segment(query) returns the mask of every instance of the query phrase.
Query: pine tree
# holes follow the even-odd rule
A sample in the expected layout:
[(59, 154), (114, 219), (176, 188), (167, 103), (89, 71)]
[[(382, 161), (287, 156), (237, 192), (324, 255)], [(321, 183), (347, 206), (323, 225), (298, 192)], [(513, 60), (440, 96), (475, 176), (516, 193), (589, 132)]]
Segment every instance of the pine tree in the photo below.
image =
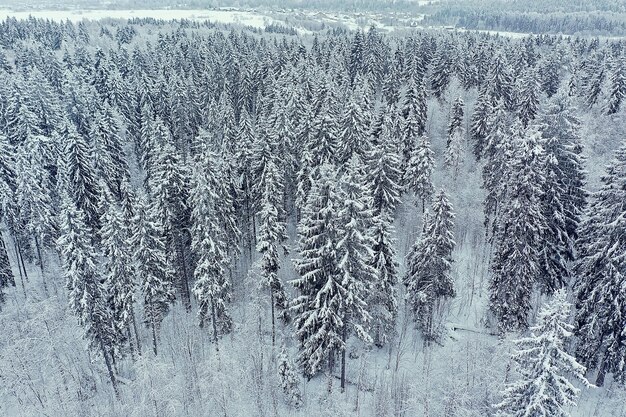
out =
[(269, 288), (271, 301), (272, 325), (272, 344), (275, 345), (275, 326), (276, 308), (280, 318), (287, 321), (288, 317), (286, 310), (287, 306), (287, 299), (283, 283), (277, 275), (280, 265), (280, 252), (281, 246), (285, 254), (287, 251), (283, 244), (287, 239), (286, 228), (282, 211), (282, 203), (284, 188), (283, 181), (273, 160), (269, 160), (265, 168), (266, 171), (263, 176), (264, 186), (260, 216), (259, 236), (257, 242), (257, 249), (261, 254), (261, 272), (263, 276), (263, 284)]
[(495, 223), (494, 242), (495, 250), (491, 263), (493, 277), (490, 286), (490, 310), (496, 319), (499, 330), (503, 332), (527, 328), (533, 288), (540, 279), (542, 270), (542, 241), (547, 225), (541, 206), (543, 196), (545, 152), (541, 144), (540, 134), (535, 131), (525, 133), (522, 137), (514, 136), (509, 140), (513, 140), (513, 153), (500, 180), (507, 184), (499, 214)]
[(625, 323), (624, 307), (626, 302), (623, 286), (626, 281), (623, 273), (625, 264), (623, 255), (626, 251), (626, 243), (624, 239), (626, 229), (624, 200), (626, 202), (626, 147), (622, 146), (616, 153), (613, 161), (602, 178), (602, 187), (593, 195), (587, 218), (582, 225), (579, 239), (580, 252), (575, 271), (578, 278), (575, 285), (577, 297), (576, 333), (579, 338), (577, 357), (587, 368), (599, 370), (595, 385), (602, 386), (606, 373), (612, 373), (617, 381), (626, 381), (626, 343), (623, 338), (623, 330)]
[(157, 355), (159, 328), (175, 299), (173, 284), (173, 278), (174, 272), (168, 260), (166, 248), (163, 238), (163, 226), (157, 222), (156, 214), (153, 207), (148, 206), (145, 196), (140, 196), (137, 200), (134, 223), (137, 228), (131, 239), (131, 244), (136, 263), (137, 275), (140, 281), (140, 286), (144, 301), (144, 322), (151, 332), (153, 352)]
[(452, 253), (456, 244), (453, 236), (454, 222), (454, 215), (447, 194), (442, 190), (435, 198), (432, 208), (433, 213), (425, 216), (424, 227), (419, 241), (414, 244), (407, 257), (407, 272), (404, 278), (404, 283), (407, 288), (407, 301), (414, 315), (418, 327), (422, 332), (426, 340), (434, 340), (438, 339), (440, 332), (434, 321), (441, 308), (442, 302), (446, 299), (455, 296), (454, 281), (450, 275), (452, 259)]
[(515, 340), (516, 348), (511, 357), (520, 376), (518, 380), (507, 384), (503, 392), (503, 400), (495, 406), (499, 417), (570, 417), (568, 408), (576, 405), (575, 401), (580, 392), (567, 378), (568, 373), (580, 381), (587, 387), (591, 386), (585, 377), (585, 367), (578, 363), (575, 358), (567, 353), (565, 349), (566, 339), (572, 336), (573, 326), (569, 324), (570, 304), (566, 299), (565, 291), (561, 289), (555, 293), (553, 300), (542, 308), (538, 316), (537, 324), (530, 329), (530, 336)]
[(277, 363), (278, 375), (281, 387), (287, 399), (287, 403), (291, 406), (297, 409), (301, 407), (303, 403), (301, 391), (299, 385), (299, 379), (295, 371), (292, 363), (289, 359), (284, 346), (283, 346), (277, 358)]
[(404, 182), (417, 198), (416, 205), (421, 199), (422, 211), (425, 212), (425, 204), (432, 196), (434, 192), (434, 187), (432, 183), (432, 177), (434, 169), (434, 153), (431, 149), (429, 139), (424, 135), (420, 140), (418, 145), (415, 149), (404, 176)]
[(198, 315), (201, 328), (211, 322), (214, 343), (219, 351), (218, 339), (222, 336), (230, 332), (232, 328), (232, 320), (228, 310), (228, 304), (231, 298), (231, 285), (225, 272), (229, 261), (225, 244), (224, 232), (219, 223), (218, 211), (219, 209), (217, 189), (212, 185), (218, 168), (218, 156), (205, 147), (198, 156), (194, 164), (190, 197), (192, 226), (191, 230), (192, 242), (192, 247), (197, 259), (194, 277), (196, 282), (192, 290), (199, 303), (199, 310)]

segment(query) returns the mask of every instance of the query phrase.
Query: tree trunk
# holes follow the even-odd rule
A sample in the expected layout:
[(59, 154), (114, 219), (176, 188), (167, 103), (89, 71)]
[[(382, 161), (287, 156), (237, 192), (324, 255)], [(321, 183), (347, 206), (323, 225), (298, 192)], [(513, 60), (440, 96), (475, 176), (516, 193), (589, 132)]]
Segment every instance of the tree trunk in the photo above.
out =
[(34, 237), (37, 254), (38, 257), (41, 274), (42, 282), (45, 294), (48, 294), (48, 291), (45, 277), (44, 276), (44, 272), (43, 259), (42, 255), (41, 248), (38, 237), (35, 235)]
[(28, 280), (28, 275), (26, 271), (25, 264), (22, 254), (20, 245), (18, 239), (15, 239), (16, 245), (16, 249), (18, 261), (18, 268), (21, 265), (22, 268), (24, 273), (24, 277), (27, 282)]
[(177, 232), (175, 237), (176, 241), (177, 249), (178, 256), (182, 270), (181, 291), (184, 305), (187, 312), (191, 312), (191, 300), (189, 284), (189, 279), (187, 263), (187, 259), (181, 234)]
[(156, 357), (157, 354), (157, 344), (156, 325), (154, 319), (154, 317), (151, 317), (151, 326), (152, 334), (153, 350)]
[(18, 246), (15, 239), (14, 240), (14, 247), (16, 254), (16, 258), (18, 266), (18, 270), (23, 291), (23, 292), (25, 299), (27, 298), (27, 294), (25, 288), (25, 284), (24, 277), (21, 266), (20, 267), (19, 252)]
[(343, 348), (341, 354), (341, 381), (340, 385), (342, 394), (345, 390), (346, 374), (346, 347), (347, 331), (345, 323), (342, 329), (342, 336)]
[(212, 322), (214, 340), (216, 347), (216, 351), (219, 352), (218, 335), (217, 325), (216, 318), (215, 304), (213, 298), (212, 294), (210, 297), (211, 306)]
[(134, 315), (134, 310), (131, 306), (131, 316), (133, 329), (134, 331), (138, 355), (140, 356), (142, 355), (141, 342), (140, 337), (136, 323), (135, 314)]
[(109, 377), (113, 387), (116, 396), (119, 400), (120, 396), (118, 389), (117, 382), (113, 370), (111, 363), (111, 359), (108, 353), (105, 348), (104, 344), (102, 340), (100, 340), (100, 344), (101, 352), (105, 361), (108, 372)]
[(275, 345), (275, 313), (274, 298), (274, 294), (272, 288), (270, 287), (271, 308), (272, 329), (272, 347), (276, 346)]
[(602, 361), (596, 378), (595, 384), (597, 387), (601, 387), (605, 384), (604, 383), (606, 372), (606, 356), (605, 356)]

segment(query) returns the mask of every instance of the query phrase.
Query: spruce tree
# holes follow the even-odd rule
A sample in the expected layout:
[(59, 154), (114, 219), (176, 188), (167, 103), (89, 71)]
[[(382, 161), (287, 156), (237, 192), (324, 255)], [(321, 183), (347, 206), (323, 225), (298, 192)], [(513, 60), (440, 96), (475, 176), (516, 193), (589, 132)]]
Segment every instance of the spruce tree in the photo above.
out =
[(272, 330), (272, 344), (275, 345), (275, 319), (277, 314), (281, 319), (287, 321), (287, 299), (283, 283), (277, 274), (280, 266), (280, 248), (284, 253), (288, 252), (283, 244), (287, 239), (282, 203), (284, 188), (283, 181), (273, 160), (269, 160), (265, 168), (266, 171), (263, 176), (264, 186), (260, 215), (259, 236), (257, 240), (257, 249), (261, 254), (261, 273), (263, 277), (263, 285), (269, 288), (271, 302)]
[(622, 103), (625, 99), (626, 95), (626, 55), (622, 54), (619, 58), (615, 60), (610, 78), (610, 89), (607, 110), (607, 114), (614, 114), (618, 112)]
[(113, 363), (118, 341), (109, 310), (107, 306), (105, 293), (106, 289), (97, 262), (97, 255), (89, 237), (84, 215), (81, 210), (76, 207), (69, 197), (65, 195), (62, 202), (61, 223), (61, 233), (57, 243), (61, 256), (69, 296), (70, 308), (77, 317), (79, 324), (85, 327), (85, 335), (89, 342), (91, 348), (102, 353), (112, 385), (117, 395), (117, 380), (115, 376)]
[(394, 233), (393, 220), (389, 213), (383, 212), (373, 217), (370, 232), (373, 242), (372, 250), (373, 254), (371, 263), (375, 271), (375, 278), (370, 290), (370, 295), (368, 303), (372, 317), (372, 332), (375, 346), (381, 347), (393, 338), (398, 309), (397, 288), (399, 266), (396, 260), (395, 240), (391, 237)]
[(407, 257), (407, 272), (403, 280), (407, 290), (407, 302), (415, 318), (417, 325), (426, 340), (437, 340), (440, 335), (440, 330), (434, 321), (439, 313), (444, 300), (455, 296), (454, 281), (450, 275), (452, 259), (452, 253), (456, 244), (454, 240), (454, 214), (448, 197), (443, 190), (435, 198), (432, 207), (432, 214), (426, 215), (422, 235), (419, 240), (412, 247)]
[(297, 409), (301, 407), (303, 403), (302, 394), (299, 385), (299, 378), (295, 371), (292, 363), (288, 356), (284, 346), (283, 346), (277, 358), (277, 365), (278, 375), (281, 387), (289, 405), (292, 407)]
[(137, 275), (140, 281), (140, 286), (144, 301), (144, 322), (151, 332), (152, 344), (154, 355), (158, 353), (158, 336), (161, 324), (175, 299), (173, 283), (174, 272), (168, 259), (166, 246), (163, 237), (163, 225), (158, 223), (157, 216), (153, 207), (149, 206), (145, 196), (139, 196), (136, 204), (134, 222), (136, 229), (131, 239), (132, 250), (135, 258)]
[(218, 190), (212, 185), (218, 168), (218, 156), (206, 147), (200, 152), (195, 161), (192, 176), (192, 186), (190, 194), (191, 212), (191, 224), (192, 248), (196, 256), (196, 266), (194, 272), (195, 284), (192, 291), (199, 303), (198, 315), (201, 328), (210, 323), (213, 335), (213, 341), (219, 351), (219, 338), (232, 330), (232, 321), (228, 308), (231, 297), (231, 285), (227, 275), (228, 258), (224, 232), (219, 222), (218, 210), (220, 210)]
[(576, 355), (586, 368), (598, 370), (596, 385), (602, 386), (606, 374), (611, 373), (617, 381), (626, 381), (626, 371), (623, 365), (626, 361), (626, 344), (623, 338), (623, 330), (625, 323), (623, 308), (626, 302), (623, 286), (626, 281), (623, 273), (625, 265), (623, 255), (626, 251), (624, 236), (626, 228), (624, 200), (626, 202), (626, 147), (622, 146), (616, 153), (615, 157), (602, 178), (602, 186), (592, 197), (587, 219), (582, 224), (579, 243), (580, 252), (575, 271), (577, 278), (575, 286), (577, 298), (576, 333), (579, 339)]
[(531, 297), (535, 284), (540, 280), (542, 269), (542, 244), (547, 224), (541, 205), (543, 196), (545, 152), (541, 144), (540, 134), (534, 130), (511, 138), (513, 145), (512, 155), (506, 166), (501, 179), (506, 185), (506, 191), (502, 197), (502, 202), (495, 225), (494, 240), (495, 250), (491, 261), (492, 279), (490, 286), (490, 310), (497, 321), (498, 329), (503, 332), (527, 328), (528, 318), (531, 307)]
[(527, 127), (530, 122), (534, 120), (537, 115), (539, 106), (539, 84), (537, 80), (536, 71), (531, 68), (526, 71), (524, 75), (520, 79), (517, 88), (517, 114), (522, 123), (523, 127)]
[(519, 376), (518, 380), (508, 383), (503, 392), (503, 400), (495, 406), (498, 417), (567, 417), (571, 415), (567, 408), (577, 405), (575, 401), (580, 392), (568, 379), (567, 373), (582, 382), (587, 387), (591, 386), (585, 377), (585, 367), (577, 362), (575, 358), (566, 352), (565, 345), (567, 338), (572, 336), (573, 326), (568, 323), (570, 312), (570, 304), (566, 299), (565, 291), (561, 289), (555, 293), (554, 298), (542, 308), (538, 315), (537, 324), (530, 328), (531, 335), (515, 340), (516, 349), (511, 356)]
[(400, 198), (402, 175), (400, 168), (400, 159), (394, 145), (391, 141), (391, 133), (388, 127), (384, 125), (380, 143), (373, 147), (372, 153), (369, 158), (367, 174), (365, 179), (373, 200), (372, 205), (375, 216), (384, 211), (392, 213), (400, 202)]
[(418, 199), (415, 203), (418, 205), (421, 199), (422, 212), (424, 212), (426, 201), (430, 199), (434, 192), (434, 187), (432, 183), (432, 177), (434, 169), (434, 153), (430, 147), (430, 143), (427, 137), (423, 136), (414, 150), (407, 168), (404, 174), (404, 182), (407, 186), (409, 190), (413, 192)]
[(10, 286), (15, 286), (15, 281), (4, 240), (0, 235), (0, 310), (2, 309), (2, 305), (5, 301), (5, 296), (4, 289)]
[(102, 241), (102, 246), (104, 258), (103, 265), (103, 274), (107, 283), (109, 303), (111, 310), (111, 319), (120, 345), (125, 342), (129, 343), (132, 356), (137, 352), (141, 354), (139, 334), (137, 330), (134, 309), (135, 300), (134, 261), (131, 251), (130, 240), (132, 230), (130, 226), (132, 218), (125, 218), (121, 209), (113, 199), (109, 190), (102, 193), (101, 205)]

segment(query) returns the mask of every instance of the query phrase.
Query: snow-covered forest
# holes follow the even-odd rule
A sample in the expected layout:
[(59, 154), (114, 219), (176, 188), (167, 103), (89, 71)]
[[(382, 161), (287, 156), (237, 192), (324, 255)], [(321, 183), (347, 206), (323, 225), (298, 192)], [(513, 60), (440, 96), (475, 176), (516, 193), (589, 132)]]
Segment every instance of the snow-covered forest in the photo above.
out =
[(467, 31), (348, 29), (339, 27), (305, 32), (277, 24), (259, 28), (186, 20), (136, 19), (80, 21), (6, 18), (0, 27), (0, 416), (263, 416), (598, 417), (626, 416), (626, 46), (624, 40), (547, 35), (512, 37)]

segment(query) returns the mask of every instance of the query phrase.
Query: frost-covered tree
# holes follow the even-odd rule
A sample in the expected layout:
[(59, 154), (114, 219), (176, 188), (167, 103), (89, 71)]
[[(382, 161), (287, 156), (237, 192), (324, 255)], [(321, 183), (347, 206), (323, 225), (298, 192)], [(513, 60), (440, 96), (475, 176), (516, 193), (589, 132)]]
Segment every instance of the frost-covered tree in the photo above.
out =
[(163, 238), (166, 245), (168, 257), (176, 276), (175, 284), (180, 293), (183, 303), (189, 312), (191, 308), (190, 287), (191, 276), (190, 255), (190, 245), (188, 232), (189, 222), (188, 191), (188, 174), (186, 166), (182, 161), (182, 157), (173, 144), (168, 141), (161, 144), (152, 165), (152, 172), (150, 176), (150, 186), (152, 205), (155, 209), (156, 221), (163, 227)]
[(430, 199), (434, 192), (434, 187), (432, 181), (432, 177), (435, 165), (434, 158), (434, 153), (430, 147), (430, 143), (427, 137), (423, 136), (414, 150), (407, 168), (404, 174), (404, 182), (410, 191), (414, 193), (418, 199), (415, 204), (418, 205), (421, 199), (422, 212), (424, 212), (426, 201)]
[(626, 246), (624, 239), (626, 231), (626, 209), (624, 205), (626, 198), (626, 147), (622, 146), (616, 153), (613, 161), (602, 178), (602, 188), (593, 194), (587, 217), (581, 228), (579, 244), (580, 250), (579, 259), (576, 265), (577, 314), (576, 319), (576, 331), (579, 341), (576, 355), (587, 368), (599, 370), (595, 385), (602, 386), (606, 374), (613, 373), (615, 380), (626, 381), (626, 343), (623, 338), (623, 330), (626, 322), (623, 307), (626, 303), (625, 295), (622, 289), (626, 282), (624, 274)]
[(370, 150), (369, 139), (370, 120), (371, 116), (364, 102), (364, 92), (362, 88), (357, 88), (349, 95), (340, 123), (339, 147), (340, 153), (339, 162), (346, 163), (351, 159), (353, 155), (357, 155), (362, 161), (366, 161), (367, 156)]
[(283, 180), (274, 161), (270, 160), (266, 165), (263, 176), (264, 186), (260, 213), (259, 235), (257, 241), (257, 249), (261, 255), (261, 273), (263, 277), (263, 285), (269, 288), (270, 296), (272, 324), (272, 343), (275, 343), (275, 321), (277, 314), (283, 321), (288, 321), (287, 306), (287, 298), (282, 280), (277, 275), (280, 266), (280, 251), (287, 252), (284, 243), (287, 239), (286, 228), (282, 206), (284, 187)]
[(495, 224), (494, 239), (495, 250), (491, 261), (492, 279), (490, 286), (490, 310), (497, 322), (498, 329), (503, 332), (526, 328), (528, 324), (528, 317), (531, 307), (531, 297), (535, 285), (540, 279), (542, 271), (542, 240), (547, 226), (545, 216), (541, 206), (543, 195), (545, 152), (541, 144), (540, 132), (532, 131), (521, 137), (512, 136), (513, 146), (512, 155), (500, 179), (507, 185)]
[(139, 196), (136, 203), (134, 224), (136, 229), (131, 239), (131, 244), (136, 264), (137, 272), (144, 301), (144, 322), (151, 332), (153, 352), (156, 356), (158, 349), (158, 339), (160, 326), (175, 299), (173, 280), (174, 273), (168, 259), (166, 246), (163, 237), (163, 226), (157, 222), (157, 216), (153, 207), (149, 206), (145, 196)]
[(536, 118), (539, 107), (539, 90), (540, 88), (535, 69), (529, 68), (519, 80), (516, 93), (517, 99), (517, 114), (522, 123), (523, 127), (527, 127), (530, 122)]
[(2, 305), (5, 301), (5, 295), (4, 290), (10, 286), (15, 286), (15, 281), (4, 240), (0, 235), (0, 310), (2, 309)]
[(503, 392), (503, 400), (495, 405), (497, 417), (570, 417), (569, 408), (576, 406), (576, 399), (581, 391), (569, 381), (568, 376), (574, 377), (587, 387), (591, 386), (585, 377), (585, 367), (566, 351), (565, 344), (572, 335), (573, 326), (569, 324), (570, 304), (566, 299), (565, 291), (561, 289), (556, 292), (553, 299), (541, 309), (538, 315), (537, 324), (530, 328), (531, 335), (515, 340), (516, 349), (511, 356), (519, 376), (517, 380), (507, 384)]
[(454, 282), (451, 273), (452, 253), (456, 244), (453, 236), (454, 222), (454, 214), (448, 197), (443, 190), (435, 197), (432, 207), (432, 213), (425, 216), (423, 231), (418, 241), (412, 247), (407, 257), (407, 271), (403, 279), (405, 285), (407, 289), (406, 298), (418, 327), (426, 340), (436, 340), (440, 334), (440, 330), (434, 321), (439, 313), (443, 302), (447, 299), (455, 296)]
[(130, 245), (130, 238), (132, 233), (131, 224), (132, 218), (125, 218), (121, 209), (114, 201), (110, 191), (104, 191), (102, 195), (101, 206), (102, 215), (101, 219), (102, 229), (102, 249), (104, 257), (103, 266), (103, 275), (108, 287), (108, 300), (111, 311), (111, 319), (120, 345), (124, 342), (129, 342), (131, 354), (141, 353), (140, 341), (134, 310), (136, 284), (135, 286), (134, 262)]
[(97, 260), (97, 255), (89, 237), (83, 213), (74, 204), (66, 194), (62, 202), (63, 208), (61, 214), (61, 232), (57, 244), (61, 255), (68, 293), (70, 308), (77, 317), (80, 325), (84, 326), (85, 336), (89, 341), (90, 347), (100, 353), (104, 359), (112, 385), (117, 395), (117, 381), (114, 368), (115, 352), (119, 340), (112, 322), (110, 312), (107, 305), (103, 281)]
[(426, 92), (422, 81), (416, 81), (412, 76), (408, 82), (407, 88), (403, 102), (402, 109), (402, 116), (404, 120), (402, 135), (402, 158), (403, 166), (408, 165), (419, 137), (425, 134), (426, 130), (427, 114)]
[[(358, 275), (361, 271), (351, 271), (347, 248), (357, 246), (353, 239), (358, 239), (358, 232), (351, 233), (345, 228), (348, 224), (339, 220), (338, 212), (348, 213), (348, 205), (342, 205), (336, 170), (332, 166), (324, 165), (319, 167), (302, 221), (299, 226), (300, 242), (300, 258), (294, 261), (296, 270), (300, 276), (291, 282), (298, 290), (300, 294), (292, 301), (292, 308), (295, 313), (294, 322), (296, 336), (300, 342), (300, 352), (298, 360), (306, 375), (311, 377), (321, 370), (326, 360), (328, 364), (328, 370), (332, 373), (337, 354), (342, 352), (342, 372), (345, 368), (345, 351), (348, 334), (355, 333), (362, 339), (369, 340), (369, 336), (362, 324), (370, 318), (365, 308), (364, 294), (365, 286), (363, 277)], [(339, 242), (345, 239), (342, 245), (343, 250), (338, 249)], [(342, 390), (346, 380), (342, 377)], [(359, 261), (354, 265), (362, 265)]]
[(62, 180), (61, 185), (63, 190), (73, 198), (74, 203), (79, 210), (84, 213), (86, 224), (92, 231), (96, 231), (100, 228), (98, 211), (99, 193), (97, 177), (91, 161), (89, 148), (83, 137), (77, 132), (75, 126), (70, 122), (66, 122), (61, 135), (64, 141), (62, 155), (61, 176)]
[(622, 54), (619, 58), (615, 60), (610, 78), (610, 87), (607, 110), (607, 114), (614, 114), (618, 112), (626, 96), (626, 55)]
[(232, 319), (228, 310), (228, 304), (231, 298), (231, 285), (227, 275), (228, 257), (224, 233), (219, 223), (219, 217), (217, 212), (219, 208), (217, 190), (212, 185), (211, 178), (215, 177), (218, 167), (218, 156), (206, 147), (197, 157), (194, 164), (191, 184), (190, 201), (192, 209), (191, 218), (191, 225), (192, 247), (197, 259), (194, 273), (195, 283), (192, 291), (199, 303), (198, 315), (201, 328), (210, 323), (216, 348), (219, 349), (218, 341), (221, 336), (230, 332), (232, 328)]
[(489, 127), (488, 123), (492, 110), (493, 105), (490, 93), (487, 86), (481, 89), (478, 96), (470, 122), (470, 135), (473, 142), (473, 151), (476, 158), (478, 161), (482, 158), (487, 139), (487, 135), (489, 134)]
[(450, 114), (450, 120), (448, 124), (447, 131), (446, 151), (445, 158), (445, 164), (456, 174), (459, 164), (461, 161), (461, 155), (463, 144), (465, 131), (463, 126), (464, 110), (464, 103), (461, 97), (459, 97), (453, 102)]
[(372, 317), (372, 332), (375, 345), (381, 347), (393, 338), (398, 308), (397, 290), (398, 274), (398, 265), (396, 258), (395, 240), (391, 237), (394, 233), (393, 220), (390, 214), (385, 211), (373, 217), (370, 233), (373, 241), (372, 252), (373, 250), (372, 265), (376, 271), (374, 281), (369, 290), (371, 295), (368, 299), (369, 310)]
[(297, 409), (303, 405), (302, 393), (300, 389), (300, 385), (299, 378), (290, 359), (287, 354), (285, 347), (283, 346), (277, 358), (277, 365), (278, 375), (281, 387), (289, 405)]
[(383, 127), (383, 131), (380, 143), (374, 147), (372, 153), (369, 158), (366, 182), (373, 200), (372, 205), (375, 215), (385, 211), (392, 214), (400, 200), (402, 174), (400, 168), (400, 159), (390, 137), (391, 133), (386, 124)]

